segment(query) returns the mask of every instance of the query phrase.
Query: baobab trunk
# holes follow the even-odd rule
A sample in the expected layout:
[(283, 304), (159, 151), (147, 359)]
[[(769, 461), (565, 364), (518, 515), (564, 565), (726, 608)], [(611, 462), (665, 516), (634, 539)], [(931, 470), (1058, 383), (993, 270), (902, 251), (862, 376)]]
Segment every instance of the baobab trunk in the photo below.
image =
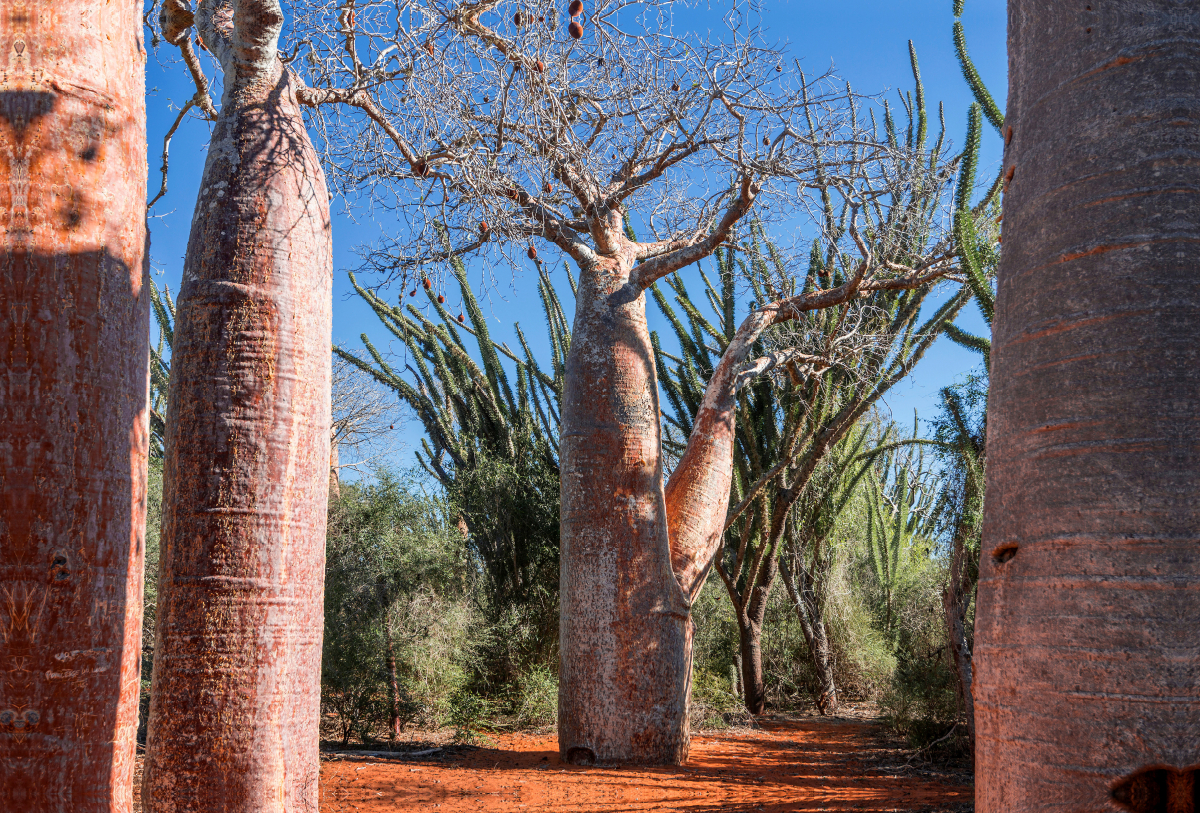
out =
[(48, 11), (41, 3), (6, 3), (0, 18), (0, 209), (3, 220), (3, 252), (0, 256), (0, 811), (104, 813), (131, 810), (139, 682), (148, 418), (148, 296), (142, 296), (146, 257), (144, 59), (139, 4), (125, 0), (100, 11), (88, 0), (63, 0)]
[(720, 540), (728, 499), (732, 460), (734, 371), (751, 343), (738, 342), (714, 374), (688, 447), (664, 492), (655, 361), (646, 322), (644, 297), (613, 297), (628, 281), (633, 262), (631, 245), (621, 242), (619, 216), (605, 237), (614, 249), (582, 268), (563, 395), (561, 462), (561, 523), (559, 745), (563, 760), (576, 764), (632, 763), (679, 764), (687, 758), (692, 636), (691, 608)]
[(180, 292), (172, 363), (157, 631), (144, 791), (148, 811), (271, 811), (282, 813), (317, 809), (319, 695), (325, 526), (330, 454), (331, 251), (327, 188), (295, 98), (295, 82), (275, 53), (283, 18), (277, 2), (240, 0), (233, 8), (223, 2), (201, 3), (195, 16), (203, 40), (223, 64), (225, 92), (211, 142), (192, 226)]
[(1195, 770), (1200, 761), (1200, 639), (1195, 632), (1200, 610), (1200, 448), (1196, 441), (1200, 390), (1200, 106), (1200, 62), (1195, 4), (1172, 2), (1063, 5), (1014, 0), (1009, 5), (1010, 88), (1006, 122), (1008, 182), (992, 357), (982, 561), (976, 625), (977, 809), (984, 813), (1036, 811), (1193, 811)]

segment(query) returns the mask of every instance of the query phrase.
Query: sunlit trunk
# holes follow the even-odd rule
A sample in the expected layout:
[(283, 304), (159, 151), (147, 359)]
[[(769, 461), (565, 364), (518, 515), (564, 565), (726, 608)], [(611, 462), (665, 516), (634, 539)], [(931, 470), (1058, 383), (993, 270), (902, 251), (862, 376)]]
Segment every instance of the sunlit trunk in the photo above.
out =
[(328, 199), (322, 172), (294, 97), (294, 84), (274, 52), (282, 18), (273, 2), (238, 2), (237, 31), (223, 31), (219, 10), (204, 40), (225, 67), (225, 93), (211, 142), (189, 240), (173, 346), (157, 629), (145, 782), (146, 810), (164, 813), (231, 811), (288, 813), (317, 809), (319, 696), (326, 505), (329, 489), (331, 262)]
[(139, 6), (127, 1), (101, 11), (85, 0), (64, 0), (49, 8), (38, 3), (6, 3), (0, 18), (0, 217), (4, 218), (0, 262), (0, 810), (75, 813), (130, 811), (139, 686), (143, 559), (148, 438), (148, 296), (142, 296), (146, 270), (144, 53)]
[(1195, 630), (1200, 611), (1200, 446), (1196, 442), (1200, 395), (1200, 129), (1200, 54), (1195, 3), (1118, 1), (1087, 6), (1012, 0), (1009, 5), (1010, 78), (1004, 163), (1009, 174), (990, 375), (985, 516), (976, 627), (974, 697), (977, 721), (977, 809), (982, 813), (1041, 811), (1194, 811), (1193, 779), (1200, 760), (1200, 638)]
[(578, 764), (622, 762), (678, 763), (686, 759), (692, 630), (688, 602), (672, 571), (660, 451), (659, 405), (653, 353), (646, 324), (644, 296), (626, 305), (610, 306), (607, 297), (625, 283), (630, 265), (608, 258), (582, 270), (564, 389), (560, 470), (562, 483), (561, 521), (559, 746), (564, 760)]

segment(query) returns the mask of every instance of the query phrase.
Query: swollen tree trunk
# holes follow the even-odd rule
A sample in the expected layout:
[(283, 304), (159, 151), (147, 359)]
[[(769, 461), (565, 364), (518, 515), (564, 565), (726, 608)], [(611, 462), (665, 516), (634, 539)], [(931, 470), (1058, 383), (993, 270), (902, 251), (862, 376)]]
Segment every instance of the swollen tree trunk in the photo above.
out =
[(53, 5), (8, 3), (0, 14), (0, 145), (0, 206), (4, 221), (0, 267), (0, 810), (83, 813), (130, 811), (139, 687), (143, 557), (148, 437), (148, 296), (142, 296), (146, 269), (144, 54), (138, 5), (124, 1), (98, 12), (91, 0), (66, 0)]
[(211, 141), (187, 252), (173, 349), (158, 614), (144, 797), (148, 811), (273, 811), (287, 813), (317, 809), (319, 694), (326, 503), (329, 489), (330, 429), (331, 256), (328, 200), (324, 179), (295, 98), (295, 83), (275, 53), (283, 16), (275, 0), (240, 0), (235, 16), (224, 2), (200, 3), (195, 20), (208, 49), (222, 60), (225, 95)]
[(609, 297), (628, 282), (633, 259), (629, 245), (618, 242), (621, 224), (618, 216), (608, 237), (617, 244), (612, 253), (582, 266), (563, 396), (561, 463), (561, 525), (559, 746), (563, 760), (576, 764), (619, 763), (681, 764), (687, 757), (692, 635), (690, 608), (720, 542), (732, 471), (734, 372), (752, 343), (738, 340), (714, 373), (688, 448), (663, 491), (658, 394), (653, 351), (646, 323), (644, 296), (623, 300)]
[(1195, 440), (1200, 389), (1200, 123), (1200, 51), (1194, 2), (1094, 3), (1087, 7), (1014, 0), (1009, 5), (1010, 88), (1006, 123), (1008, 184), (992, 355), (983, 547), (976, 625), (977, 808), (981, 813), (1103, 810), (1194, 811), (1195, 766), (1200, 763), (1200, 639), (1195, 632), (1200, 610), (1200, 498), (1200, 447)]

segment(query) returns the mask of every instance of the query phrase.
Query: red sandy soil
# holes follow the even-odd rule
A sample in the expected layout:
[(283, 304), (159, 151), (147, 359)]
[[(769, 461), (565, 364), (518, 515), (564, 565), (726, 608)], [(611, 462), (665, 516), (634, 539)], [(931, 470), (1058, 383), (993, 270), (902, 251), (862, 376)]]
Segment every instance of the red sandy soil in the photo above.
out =
[(452, 813), (530, 810), (554, 813), (629, 813), (636, 811), (716, 811), (780, 813), (795, 811), (895, 811), (928, 813), (973, 810), (969, 776), (932, 770), (918, 763), (908, 765), (909, 752), (903, 751), (878, 722), (860, 714), (850, 718), (778, 718), (762, 722), (760, 728), (694, 735), (688, 765), (668, 768), (587, 768), (560, 764), (553, 734), (507, 734), (494, 737), (494, 746), (474, 748), (451, 747), (421, 758), (363, 757), (347, 752), (322, 754), (321, 813), (376, 813), (422, 810)]

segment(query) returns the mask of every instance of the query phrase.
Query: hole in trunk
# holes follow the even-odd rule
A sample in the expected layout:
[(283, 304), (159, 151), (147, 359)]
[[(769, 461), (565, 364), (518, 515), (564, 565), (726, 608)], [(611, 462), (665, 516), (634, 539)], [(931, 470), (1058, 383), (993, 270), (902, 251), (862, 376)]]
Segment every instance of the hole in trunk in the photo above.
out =
[(1197, 769), (1181, 770), (1170, 768), (1150, 768), (1137, 772), (1126, 778), (1112, 788), (1111, 797), (1122, 809), (1136, 813), (1197, 813), (1200, 809), (1200, 783), (1196, 782)]
[(1018, 546), (1014, 544), (997, 547), (992, 554), (992, 558), (996, 563), (1001, 564), (1008, 562), (1015, 557), (1018, 551)]
[(568, 749), (566, 753), (565, 760), (568, 764), (586, 766), (590, 766), (595, 764), (595, 754), (591, 749), (584, 747), (576, 746)]

